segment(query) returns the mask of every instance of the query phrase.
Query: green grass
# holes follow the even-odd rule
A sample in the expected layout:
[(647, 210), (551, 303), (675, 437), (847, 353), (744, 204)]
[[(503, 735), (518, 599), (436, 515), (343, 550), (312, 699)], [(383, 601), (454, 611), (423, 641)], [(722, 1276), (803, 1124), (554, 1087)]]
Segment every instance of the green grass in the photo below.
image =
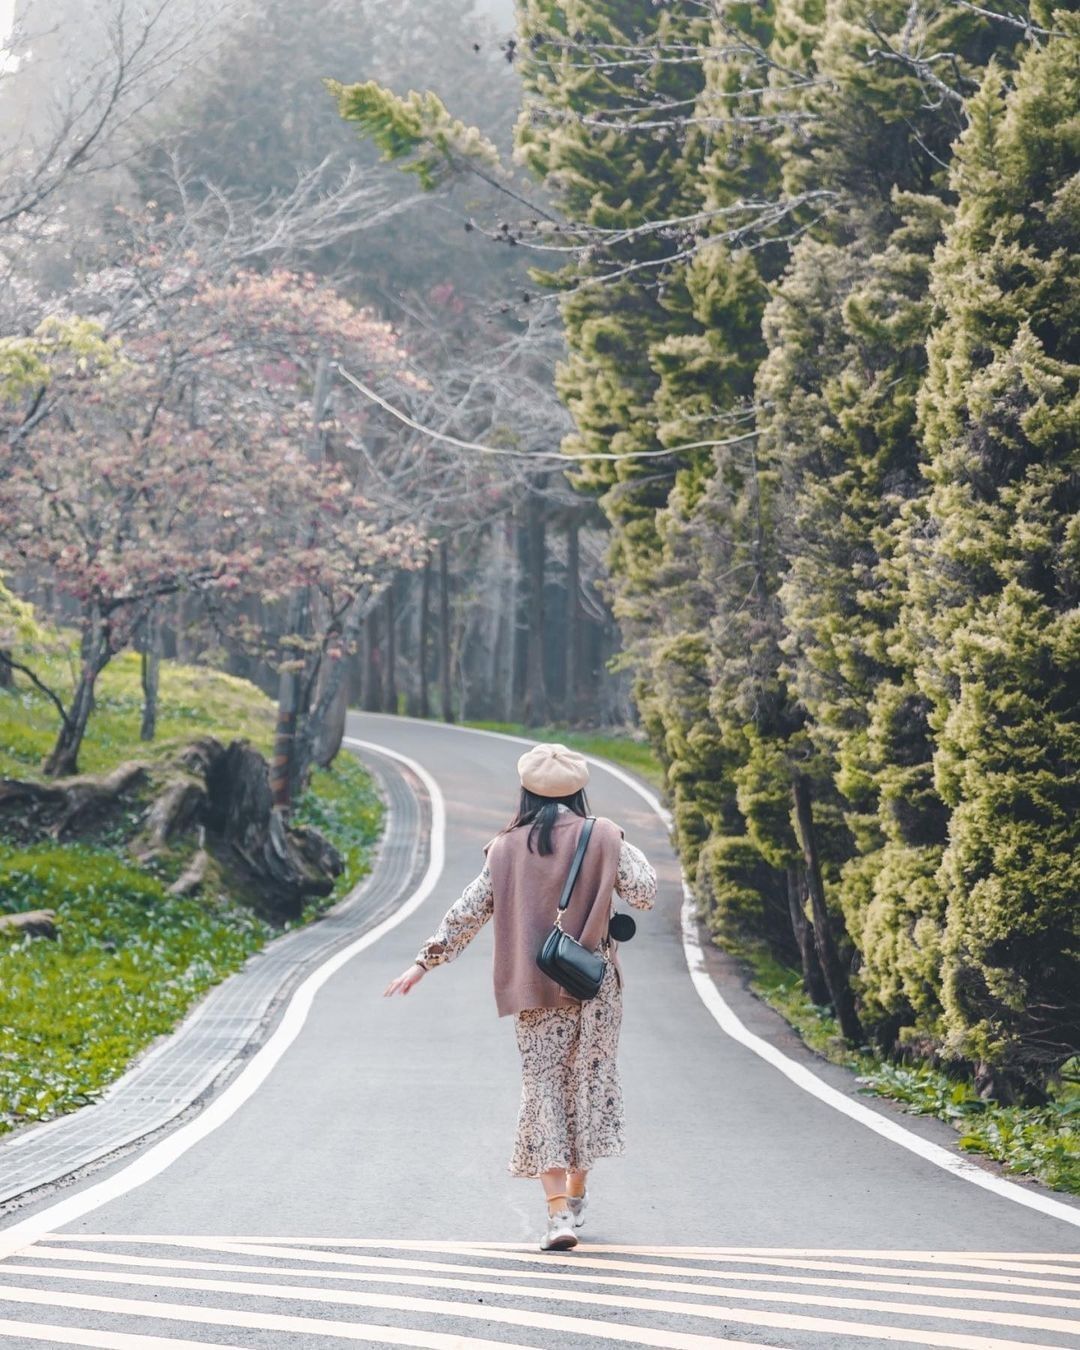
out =
[[(237, 969), (277, 931), (228, 893), (213, 870), (204, 893), (196, 898), (170, 897), (167, 888), (195, 847), (191, 839), (144, 868), (130, 858), (125, 843), (137, 826), (138, 808), (78, 843), (29, 845), (0, 838), (0, 911), (46, 908), (57, 911), (59, 940), (0, 936), (0, 1133), (67, 1112), (97, 1097), (153, 1039), (172, 1029), (209, 988)], [(253, 684), (212, 670), (162, 663), (158, 740), (140, 743), (141, 697), (137, 657), (125, 654), (104, 672), (79, 768), (98, 773), (130, 758), (156, 760), (197, 736), (212, 735), (225, 742), (241, 736), (268, 751), (273, 729), (273, 705)], [(346, 863), (332, 895), (307, 906), (306, 921), (340, 898), (369, 871), (384, 812), (371, 777), (354, 757), (344, 753), (330, 771), (318, 771), (297, 808), (296, 821), (322, 829)], [(56, 733), (56, 710), (20, 678), (16, 690), (0, 690), (0, 775), (35, 777)]]
[(655, 787), (663, 787), (663, 770), (652, 748), (646, 741), (618, 731), (600, 732), (578, 732), (555, 726), (528, 728), (524, 724), (489, 721), (468, 721), (464, 725), (478, 729), (496, 731), (525, 737), (537, 741), (559, 741), (586, 754), (605, 758), (635, 773)]
[(830, 1061), (855, 1072), (863, 1091), (899, 1102), (911, 1113), (934, 1116), (951, 1124), (960, 1133), (959, 1146), (966, 1151), (980, 1153), (1002, 1165), (1007, 1172), (1036, 1178), (1047, 1185), (1072, 1194), (1080, 1194), (1080, 1088), (1073, 1081), (1062, 1081), (1045, 1107), (1009, 1107), (981, 1098), (971, 1082), (928, 1065), (904, 1065), (881, 1059), (868, 1050), (853, 1050), (844, 1040), (836, 1022), (827, 1009), (815, 1005), (805, 994), (799, 973), (784, 966), (762, 949), (740, 948), (734, 953), (749, 966), (751, 989), (796, 1029), (806, 1044)]
[[(79, 759), (80, 772), (101, 773), (130, 758), (160, 758), (184, 742), (200, 735), (214, 735), (223, 740), (246, 738), (265, 753), (269, 751), (273, 733), (273, 710), (270, 701), (247, 681), (211, 669), (163, 662), (161, 667), (157, 737), (151, 744), (139, 741), (142, 703), (138, 655), (124, 652), (108, 665), (97, 683), (95, 707)], [(15, 690), (0, 689), (0, 776), (35, 777), (56, 738), (59, 717), (54, 706), (20, 676)], [(39, 675), (65, 698), (70, 691), (70, 672), (62, 662), (40, 663)]]
[(170, 897), (161, 879), (100, 848), (71, 845), (0, 851), (0, 891), (5, 909), (51, 908), (57, 911), (61, 935), (58, 941), (7, 938), (0, 942), (0, 1132), (63, 1113), (94, 1099), (152, 1039), (174, 1027), (199, 995), (235, 969), (271, 935), (269, 928), (238, 905)]

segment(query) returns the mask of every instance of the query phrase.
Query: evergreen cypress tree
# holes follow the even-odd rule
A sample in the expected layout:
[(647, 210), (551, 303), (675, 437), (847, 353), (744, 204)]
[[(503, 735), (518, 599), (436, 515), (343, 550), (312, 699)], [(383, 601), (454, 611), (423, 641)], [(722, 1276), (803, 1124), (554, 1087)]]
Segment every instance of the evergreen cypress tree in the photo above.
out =
[[(874, 9), (832, 0), (806, 64), (815, 79), (797, 101), (786, 92), (783, 105), (806, 113), (786, 134), (786, 181), (793, 190), (813, 180), (836, 194), (829, 216), (798, 244), (765, 318), (769, 354), (758, 376), (764, 455), (784, 480), (782, 601), (787, 675), (810, 720), (810, 735), (843, 797), (848, 836), (833, 832), (836, 885), (831, 895), (860, 954), (858, 985), (862, 1010), (877, 1035), (890, 1044), (904, 1027), (933, 1028), (940, 1013), (940, 947), (944, 904), (933, 880), (945, 838), (946, 813), (933, 788), (925, 703), (889, 641), (902, 595), (890, 565), (893, 525), (904, 502), (922, 491), (914, 403), (925, 366), (929, 260), (947, 216), (940, 170), (960, 122), (955, 100), (929, 100), (917, 72), (900, 62), (867, 62), (867, 50), (901, 44), (958, 53), (952, 76), (964, 88), (997, 38), (988, 21), (956, 10), (923, 15), (902, 3)], [(805, 24), (795, 30), (805, 48), (809, 35)]]
[(948, 1049), (977, 1063), (984, 1086), (1002, 1096), (1037, 1096), (1058, 1066), (1080, 1048), (1080, 597), (1078, 430), (1080, 423), (1080, 81), (1080, 17), (1058, 9), (1050, 22), (1053, 34), (1027, 50), (1010, 91), (996, 66), (973, 98), (951, 176), (958, 199), (955, 219), (933, 265), (932, 291), (939, 318), (928, 344), (929, 365), (919, 404), (927, 460), (928, 496), (907, 522), (905, 565), (908, 593), (901, 624), (919, 688), (931, 704), (937, 786), (952, 812), (940, 880), (946, 899), (944, 999)]
[[(569, 219), (610, 228), (666, 219), (689, 222), (611, 252), (611, 258), (651, 265), (617, 283), (588, 284), (608, 264), (576, 268), (563, 278), (575, 286), (562, 305), (570, 353), (559, 384), (577, 425), (567, 452), (649, 449), (724, 438), (732, 411), (749, 398), (760, 352), (760, 315), (766, 293), (755, 258), (704, 240), (716, 231), (709, 213), (729, 203), (735, 193), (766, 187), (747, 170), (746, 154), (722, 125), (706, 135), (698, 128), (706, 109), (727, 108), (725, 96), (747, 77), (749, 63), (716, 58), (659, 61), (654, 70), (603, 68), (607, 44), (700, 44), (707, 50), (730, 51), (732, 43), (702, 22), (694, 5), (674, 6), (659, 15), (652, 5), (556, 4), (529, 1), (522, 10), (530, 58), (524, 72), (534, 100), (519, 128), (519, 154), (554, 187)], [(607, 488), (602, 503), (615, 530), (611, 559), (616, 609), (637, 677), (635, 699), (666, 767), (679, 841), (688, 866), (696, 868), (698, 850), (722, 824), (738, 829), (732, 751), (721, 744), (710, 710), (711, 660), (707, 632), (716, 600), (695, 581), (701, 560), (680, 544), (680, 521), (698, 499), (714, 471), (714, 455), (704, 449), (662, 460), (583, 468), (579, 480), (584, 487)], [(769, 15), (742, 3), (724, 9), (759, 40), (768, 42)], [(616, 133), (583, 124), (585, 113), (620, 123)], [(695, 251), (687, 262), (652, 268), (688, 248)], [(727, 162), (741, 165), (740, 175), (722, 172)], [(560, 34), (575, 44), (560, 47)]]
[[(650, 63), (649, 46), (692, 42), (703, 26), (690, 5), (659, 9), (648, 0), (614, 3), (610, 0), (520, 0), (518, 45), (524, 52), (520, 67), (526, 93), (517, 131), (517, 157), (543, 180), (571, 225), (602, 231), (638, 228), (684, 215), (698, 204), (683, 131), (633, 130), (634, 110), (651, 102), (691, 102), (701, 87), (701, 69), (695, 61)], [(595, 253), (547, 276), (548, 284), (565, 291), (561, 304), (569, 356), (559, 375), (559, 390), (574, 417), (575, 431), (563, 445), (569, 455), (599, 451), (622, 453), (660, 447), (649, 405), (658, 384), (649, 353), (674, 327), (658, 277), (673, 271), (664, 262), (681, 251), (675, 234), (649, 230), (624, 243), (597, 241)], [(612, 563), (615, 573), (630, 577), (640, 561), (646, 573), (658, 544), (653, 516), (665, 500), (675, 466), (629, 459), (623, 463), (582, 465), (577, 476), (582, 487), (609, 492), (602, 505), (617, 527)], [(599, 280), (625, 266), (635, 269), (619, 280)]]

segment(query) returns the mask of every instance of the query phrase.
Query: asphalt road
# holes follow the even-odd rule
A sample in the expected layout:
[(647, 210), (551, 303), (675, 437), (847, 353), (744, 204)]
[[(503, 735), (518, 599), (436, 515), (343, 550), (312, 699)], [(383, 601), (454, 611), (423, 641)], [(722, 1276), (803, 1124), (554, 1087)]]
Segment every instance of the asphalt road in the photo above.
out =
[[(518, 1068), (511, 1019), (497, 1019), (491, 989), (489, 931), (457, 963), (433, 971), (405, 1000), (380, 997), (482, 863), (481, 846), (506, 821), (515, 800), (517, 744), (489, 736), (387, 717), (352, 715), (350, 734), (410, 756), (432, 775), (446, 804), (445, 860), (436, 886), (414, 913), (331, 975), (317, 992), (298, 1035), (253, 1094), (179, 1157), (130, 1189), (0, 1261), (0, 1343), (5, 1345), (480, 1346), (709, 1345), (829, 1346), (1080, 1347), (1080, 1228), (951, 1175), (814, 1097), (722, 1031), (689, 978), (680, 932), (681, 882), (664, 824), (631, 787), (597, 768), (590, 789), (593, 810), (618, 820), (658, 868), (660, 897), (622, 954), (626, 985), (621, 1059), (627, 1105), (627, 1156), (599, 1163), (592, 1179), (590, 1221), (574, 1254), (542, 1257), (534, 1248), (545, 1214), (538, 1183), (511, 1179), (506, 1171), (517, 1108)], [(813, 1065), (776, 1021), (737, 988), (724, 988), (736, 1013), (791, 1056)], [(923, 1137), (949, 1144), (952, 1131), (931, 1121), (911, 1123)], [(825, 1068), (824, 1079), (848, 1091), (844, 1075)], [(78, 1186), (108, 1183), (108, 1168)]]

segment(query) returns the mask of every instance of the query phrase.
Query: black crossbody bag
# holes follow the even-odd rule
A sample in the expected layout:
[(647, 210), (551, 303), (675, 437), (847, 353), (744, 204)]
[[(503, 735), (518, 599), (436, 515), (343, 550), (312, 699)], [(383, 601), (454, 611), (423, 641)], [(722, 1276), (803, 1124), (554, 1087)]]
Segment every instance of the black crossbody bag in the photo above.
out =
[(608, 962), (603, 954), (589, 950), (561, 928), (562, 917), (570, 902), (595, 821), (595, 817), (586, 817), (559, 903), (554, 925), (539, 948), (536, 959), (537, 965), (542, 972), (557, 983), (570, 995), (581, 1000), (591, 999), (598, 993)]

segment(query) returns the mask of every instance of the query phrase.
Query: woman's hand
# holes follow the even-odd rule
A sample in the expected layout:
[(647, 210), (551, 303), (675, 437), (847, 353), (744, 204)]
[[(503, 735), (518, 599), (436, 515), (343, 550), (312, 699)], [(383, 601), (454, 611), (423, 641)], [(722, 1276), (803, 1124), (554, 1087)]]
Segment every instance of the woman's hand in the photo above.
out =
[(423, 977), (427, 972), (426, 968), (414, 962), (407, 970), (390, 982), (384, 992), (384, 997), (389, 997), (399, 993), (403, 995), (408, 993)]

